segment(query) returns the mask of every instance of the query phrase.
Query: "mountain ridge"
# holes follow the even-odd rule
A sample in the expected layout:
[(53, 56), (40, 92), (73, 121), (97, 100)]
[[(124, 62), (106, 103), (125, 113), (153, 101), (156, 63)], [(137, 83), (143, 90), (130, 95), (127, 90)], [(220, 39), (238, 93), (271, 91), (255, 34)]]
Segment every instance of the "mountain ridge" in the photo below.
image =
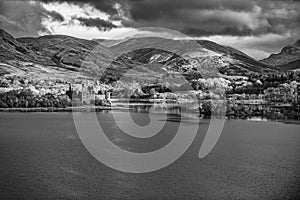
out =
[[(0, 29), (0, 51), (1, 74), (12, 73), (18, 71), (31, 72), (29, 73), (42, 72), (46, 77), (49, 70), (55, 78), (55, 72), (68, 78), (70, 74), (74, 74), (80, 71), (85, 71), (87, 76), (98, 75), (102, 73), (107, 67), (111, 67), (113, 73), (118, 73), (118, 70), (122, 68), (123, 70), (134, 69), (133, 65), (147, 64), (149, 69), (156, 71), (155, 67), (151, 66), (156, 64), (165, 65), (160, 67), (167, 72), (169, 70), (182, 73), (201, 73), (202, 66), (208, 70), (214, 70), (226, 75), (242, 75), (246, 76), (252, 73), (259, 73), (269, 71), (277, 71), (273, 67), (260, 62), (233, 47), (223, 46), (211, 41), (203, 40), (174, 40), (154, 37), (138, 38), (131, 38), (108, 47), (104, 46), (101, 41), (93, 40), (87, 40), (65, 35), (49, 35), (37, 37), (29, 37), (15, 38), (5, 31)], [(188, 56), (181, 59), (178, 55)], [(136, 72), (141, 72), (141, 67)]]
[[(175, 40), (160, 38), (148, 37), (150, 38), (132, 38), (112, 46), (111, 47), (114, 51), (123, 53), (129, 51), (146, 48), (153, 48), (170, 51), (174, 53), (181, 54), (185, 54), (186, 52), (193, 51), (198, 53), (198, 56), (196, 56), (200, 62), (204, 60), (208, 60), (214, 65), (223, 73), (234, 75), (248, 74), (250, 71), (254, 72), (259, 73), (263, 71), (270, 71), (274, 70), (270, 67), (257, 61), (244, 53), (231, 47), (222, 46), (216, 43), (210, 41), (202, 40)], [(161, 53), (165, 55), (165, 52)], [(153, 52), (154, 57), (155, 52)]]
[(296, 70), (300, 69), (300, 39), (298, 40), (292, 44), (286, 46), (282, 48), (280, 52), (276, 54), (271, 54), (268, 58), (261, 60), (261, 62), (267, 65), (274, 67), (279, 70), (285, 70), (283, 71), (292, 70)]
[[(0, 29), (0, 63), (10, 66), (11, 70), (7, 70), (7, 74), (11, 71), (24, 71), (24, 73), (32, 71), (33, 72), (44, 72), (45, 77), (50, 70), (55, 77), (55, 73), (61, 74), (63, 73), (67, 78), (69, 72), (72, 74), (79, 71), (82, 67), (92, 68), (97, 71), (97, 67), (92, 62), (89, 66), (83, 65), (83, 64), (87, 56), (94, 57), (100, 56), (103, 58), (100, 62), (110, 62), (108, 58), (111, 53), (109, 49), (91, 40), (86, 40), (64, 35), (49, 35), (37, 37), (33, 37), (15, 38), (5, 31)], [(5, 70), (2, 69), (2, 73), (5, 74)], [(97, 51), (93, 51), (96, 47)]]

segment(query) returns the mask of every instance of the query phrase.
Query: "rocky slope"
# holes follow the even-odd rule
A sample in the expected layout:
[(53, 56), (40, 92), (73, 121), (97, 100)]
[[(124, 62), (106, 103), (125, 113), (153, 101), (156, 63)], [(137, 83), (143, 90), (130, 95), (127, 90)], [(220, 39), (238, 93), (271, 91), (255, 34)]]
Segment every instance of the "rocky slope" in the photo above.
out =
[(285, 47), (277, 54), (272, 54), (267, 58), (261, 61), (261, 62), (270, 66), (272, 66), (280, 70), (299, 70), (300, 68), (300, 39), (293, 44)]

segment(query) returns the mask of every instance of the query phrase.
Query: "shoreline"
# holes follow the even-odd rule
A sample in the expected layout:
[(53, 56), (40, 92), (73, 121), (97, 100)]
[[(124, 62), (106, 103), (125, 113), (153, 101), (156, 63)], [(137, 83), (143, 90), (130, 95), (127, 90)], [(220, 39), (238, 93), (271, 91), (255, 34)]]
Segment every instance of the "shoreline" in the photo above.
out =
[[(77, 107), (57, 108), (48, 108), (44, 107), (32, 108), (0, 108), (0, 113), (51, 113), (61, 113), (66, 112), (64, 113), (77, 112), (100, 112), (105, 111), (120, 110), (118, 111), (125, 110), (131, 110), (130, 108), (120, 107), (112, 107), (99, 106), (95, 107)], [(236, 118), (228, 118), (226, 117), (225, 119), (230, 121), (231, 120), (243, 120), (255, 122), (274, 122), (281, 123), (289, 125), (300, 125), (300, 120), (286, 119), (287, 120), (279, 119), (275, 120), (269, 119), (265, 120), (261, 120), (253, 119), (255, 120), (250, 119)]]
[(0, 108), (0, 112), (86, 112), (95, 111), (95, 112), (107, 110), (128, 110), (128, 108), (120, 107), (112, 107), (100, 106), (97, 106), (93, 107), (68, 107), (64, 108), (46, 107), (25, 108)]

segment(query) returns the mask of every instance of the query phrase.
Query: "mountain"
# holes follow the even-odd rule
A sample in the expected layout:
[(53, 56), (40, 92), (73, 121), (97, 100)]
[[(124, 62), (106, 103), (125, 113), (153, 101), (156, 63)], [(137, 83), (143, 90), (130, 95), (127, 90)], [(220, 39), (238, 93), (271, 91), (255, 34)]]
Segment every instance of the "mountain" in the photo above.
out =
[[(101, 45), (97, 42), (89, 40), (80, 39), (68, 36), (60, 35), (49, 35), (36, 38), (20, 38), (16, 39), (12, 36), (3, 30), (0, 30), (0, 54), (1, 72), (2, 74), (9, 73), (17, 73), (19, 76), (25, 73), (34, 74), (38, 74), (42, 73), (46, 78), (50, 74), (55, 77), (62, 75), (64, 79), (70, 77), (70, 74), (77, 75), (79, 71), (89, 70), (94, 72), (100, 70), (99, 66), (104, 65), (111, 62), (110, 58), (111, 54), (110, 50), (104, 46)], [(94, 62), (84, 63), (87, 56), (91, 60), (97, 60)]]
[(65, 79), (74, 78), (81, 76), (99, 76), (107, 82), (114, 81), (124, 76), (133, 79), (155, 79), (167, 76), (168, 73), (176, 73), (183, 74), (190, 79), (219, 74), (232, 75), (242, 75), (246, 76), (252, 73), (259, 73), (269, 71), (275, 71), (270, 67), (261, 63), (241, 52), (231, 47), (222, 46), (212, 42), (203, 40), (196, 41), (192, 40), (175, 40), (155, 37), (135, 38), (129, 38), (119, 41), (87, 40), (77, 38), (63, 35), (50, 35), (34, 38), (30, 37), (24, 38), (15, 38), (3, 30), (0, 30), (0, 74), (9, 74), (23, 75), (42, 78), (60, 77)]
[(0, 61), (12, 60), (17, 59), (22, 61), (26, 61), (30, 60), (35, 59), (37, 55), (32, 51), (26, 47), (26, 46), (19, 42), (12, 36), (3, 30), (0, 29)]
[(272, 54), (267, 58), (261, 61), (263, 63), (267, 65), (272, 66), (280, 70), (285, 70), (283, 71), (290, 70), (299, 70), (300, 68), (300, 39), (293, 44), (285, 47), (277, 54)]
[[(186, 73), (193, 72), (194, 75), (197, 71), (201, 74), (206, 73), (205, 71), (217, 71), (223, 74), (230, 75), (248, 75), (253, 72), (259, 73), (269, 71), (274, 71), (270, 67), (255, 60), (242, 52), (231, 47), (222, 46), (210, 41), (202, 40), (195, 41), (193, 40), (176, 40), (152, 37), (148, 37), (146, 38), (132, 38), (116, 44), (110, 47), (118, 55), (127, 54), (127, 59), (143, 64), (158, 63), (163, 65), (168, 68), (168, 71), (177, 71)], [(125, 58), (123, 55), (123, 61)]]
[(110, 40), (111, 39), (93, 39), (93, 41), (95, 41), (104, 46), (109, 47), (113, 46), (123, 41), (124, 40), (119, 39), (121, 40), (114, 39)]

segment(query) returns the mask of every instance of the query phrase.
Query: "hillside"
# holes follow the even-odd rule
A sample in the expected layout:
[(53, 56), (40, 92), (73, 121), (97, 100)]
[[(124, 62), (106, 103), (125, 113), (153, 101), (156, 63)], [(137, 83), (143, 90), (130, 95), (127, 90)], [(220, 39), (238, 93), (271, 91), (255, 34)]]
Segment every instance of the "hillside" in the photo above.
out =
[(209, 72), (216, 72), (228, 75), (248, 75), (254, 72), (259, 73), (269, 71), (273, 71), (272, 69), (265, 65), (248, 56), (242, 52), (230, 47), (222, 46), (210, 41), (201, 40), (197, 41), (189, 40), (173, 40), (162, 38), (149, 37), (147, 38), (134, 38), (127, 40), (110, 47), (118, 55), (123, 55), (122, 58), (123, 61), (127, 59), (142, 64), (161, 64), (166, 71), (170, 71), (191, 74), (191, 76), (200, 76)]
[(17, 60), (15, 59), (22, 61), (36, 60), (37, 55), (32, 51), (26, 47), (27, 46), (19, 42), (12, 36), (6, 32), (4, 30), (0, 29), (0, 60), (1, 62), (5, 62), (8, 60)]
[[(248, 75), (251, 73), (259, 73), (263, 71), (272, 71), (272, 69), (241, 52), (233, 48), (219, 45), (210, 41), (174, 40), (153, 37), (139, 38), (132, 38), (107, 47), (101, 44), (96, 40), (86, 40), (63, 35), (50, 35), (34, 38), (15, 38), (3, 30), (0, 30), (0, 73), (5, 74), (10, 73), (20, 75), (30, 75), (45, 78), (59, 77), (64, 78), (74, 78), (79, 75), (90, 76), (99, 76), (106, 81), (112, 81), (125, 74), (134, 79), (149, 79), (150, 78), (155, 79), (163, 77), (170, 73), (176, 73), (183, 74), (190, 79), (219, 74), (232, 75)], [(83, 72), (78, 75), (78, 71)]]
[(261, 62), (270, 66), (276, 67), (277, 69), (286, 71), (287, 70), (299, 70), (300, 68), (300, 40), (299, 40), (294, 43), (294, 44), (284, 47), (280, 52), (276, 54), (272, 54), (267, 58), (261, 61)]
[[(16, 39), (12, 36), (3, 30), (0, 30), (0, 46), (1, 54), (0, 52), (1, 74), (10, 73), (16, 73), (19, 75), (23, 73), (28, 73), (33, 74), (42, 73), (46, 78), (48, 73), (52, 76), (58, 76), (62, 75), (68, 78), (70, 74), (74, 75), (79, 71), (89, 70), (94, 71), (100, 70), (99, 66), (106, 65), (111, 62), (110, 58), (111, 54), (109, 49), (101, 45), (94, 41), (80, 39), (68, 36), (60, 35), (51, 35), (34, 38), (20, 38)], [(93, 63), (83, 63), (88, 56), (96, 61)]]

